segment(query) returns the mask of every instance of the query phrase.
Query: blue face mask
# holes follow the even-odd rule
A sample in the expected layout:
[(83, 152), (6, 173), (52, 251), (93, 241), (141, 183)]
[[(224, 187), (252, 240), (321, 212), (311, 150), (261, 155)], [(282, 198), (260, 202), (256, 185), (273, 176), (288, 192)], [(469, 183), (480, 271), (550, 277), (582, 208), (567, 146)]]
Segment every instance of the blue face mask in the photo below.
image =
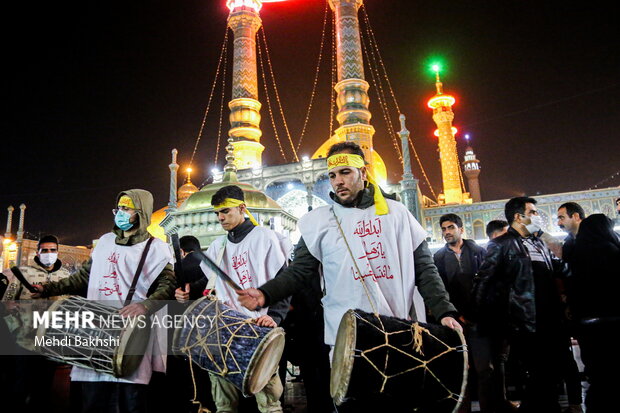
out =
[(130, 223), (131, 214), (121, 210), (120, 210), (116, 213), (114, 221), (117, 227), (124, 231), (126, 231), (132, 228), (134, 224)]

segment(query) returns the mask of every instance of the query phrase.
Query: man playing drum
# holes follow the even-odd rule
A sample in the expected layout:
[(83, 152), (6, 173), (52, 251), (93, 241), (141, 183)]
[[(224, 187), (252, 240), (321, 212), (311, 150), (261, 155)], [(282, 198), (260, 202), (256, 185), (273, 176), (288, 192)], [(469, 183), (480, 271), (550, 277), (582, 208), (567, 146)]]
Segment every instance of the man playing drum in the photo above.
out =
[(305, 288), (309, 279), (318, 275), (322, 266), (326, 292), (323, 298), (325, 325), (325, 343), (334, 346), (341, 317), (348, 309), (357, 309), (407, 319), (425, 321), (424, 303), (443, 325), (458, 330), (462, 329), (455, 319), (456, 309), (450, 302), (426, 242), (426, 232), (402, 204), (384, 197), (381, 191), (368, 174), (362, 149), (356, 144), (349, 141), (332, 145), (328, 153), (328, 169), (335, 205), (316, 208), (301, 218), (299, 226), (302, 236), (297, 247), (293, 263), (277, 278), (257, 288), (248, 288), (238, 292), (241, 304), (250, 309), (262, 307)]
[[(213, 241), (205, 254), (216, 263), (239, 285), (243, 288), (257, 287), (274, 278), (286, 265), (291, 252), (282, 241), (276, 232), (264, 227), (260, 227), (245, 205), (243, 190), (237, 186), (230, 185), (221, 188), (212, 196), (211, 203), (222, 227), (228, 233)], [(289, 303), (287, 297), (272, 301), (275, 305), (251, 311), (239, 305), (235, 291), (218, 276), (215, 281), (216, 297), (226, 305), (254, 319), (258, 325), (266, 327), (277, 327), (285, 317)], [(210, 373), (212, 392), (218, 413), (236, 412), (239, 404), (240, 392), (234, 385), (217, 375)], [(264, 389), (255, 395), (260, 412), (282, 412), (279, 399), (284, 389), (279, 377), (276, 373), (269, 381)], [(216, 277), (206, 264), (201, 263), (202, 270), (211, 277)]]
[[(157, 300), (168, 300), (174, 297), (175, 282), (170, 249), (166, 243), (152, 237), (147, 231), (153, 208), (153, 198), (150, 192), (138, 188), (120, 192), (116, 200), (117, 207), (113, 210), (115, 226), (111, 232), (102, 236), (97, 243), (90, 259), (81, 269), (64, 280), (36, 286), (40, 293), (32, 296), (46, 297), (66, 294), (85, 295), (90, 300), (105, 301), (109, 305), (120, 308), (121, 316), (130, 317), (151, 314), (160, 309), (162, 304)], [(83, 412), (95, 412), (120, 411), (145, 412), (147, 405), (147, 388), (153, 371), (165, 371), (165, 352), (158, 356), (147, 349), (147, 353), (134, 373), (122, 379), (109, 374), (74, 366), (71, 376), (73, 382), (81, 382)], [(133, 304), (128, 302), (131, 298), (130, 290), (136, 280)], [(118, 400), (118, 406), (113, 406), (110, 400)]]

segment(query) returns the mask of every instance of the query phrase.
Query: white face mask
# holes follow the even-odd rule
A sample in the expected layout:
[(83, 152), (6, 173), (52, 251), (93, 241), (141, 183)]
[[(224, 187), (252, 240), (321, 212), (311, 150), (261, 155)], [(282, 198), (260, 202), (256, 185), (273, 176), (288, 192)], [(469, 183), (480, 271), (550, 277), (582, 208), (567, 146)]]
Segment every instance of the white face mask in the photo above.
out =
[(530, 219), (530, 224), (525, 224), (525, 227), (530, 234), (535, 234), (539, 232), (542, 228), (544, 224), (544, 223), (543, 219), (539, 216), (537, 215), (533, 215), (529, 217)]
[(39, 255), (39, 259), (43, 265), (47, 267), (51, 267), (56, 262), (58, 257), (58, 253), (42, 253)]

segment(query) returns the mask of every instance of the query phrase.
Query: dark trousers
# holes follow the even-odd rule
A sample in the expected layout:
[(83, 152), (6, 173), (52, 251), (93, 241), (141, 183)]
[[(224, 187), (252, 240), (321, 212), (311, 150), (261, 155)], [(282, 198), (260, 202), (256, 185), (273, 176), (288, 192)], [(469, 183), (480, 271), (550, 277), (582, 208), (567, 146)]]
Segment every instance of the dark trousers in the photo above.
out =
[[(7, 363), (6, 367), (8, 371), (12, 371), (12, 375), (7, 382), (7, 393), (10, 410), (24, 412), (34, 412), (49, 409), (50, 405), (51, 391), (53, 383), (55, 371), (59, 364), (51, 361), (39, 355), (25, 355), (7, 356)], [(12, 361), (12, 367), (9, 365)]]
[(148, 412), (147, 403), (148, 390), (147, 385), (128, 383), (104, 382), (81, 382), (82, 404), (82, 413), (144, 413)]
[(585, 404), (587, 413), (605, 413), (610, 412), (613, 406), (617, 406), (617, 392), (620, 387), (620, 380), (617, 375), (620, 370), (620, 354), (613, 341), (610, 337), (611, 331), (617, 331), (617, 325), (605, 328), (601, 326), (592, 326), (579, 333), (578, 339), (581, 351), (581, 357), (585, 367), (585, 372), (590, 385), (586, 394)]
[(566, 393), (569, 405), (582, 405), (582, 389), (580, 376), (578, 367), (572, 351), (572, 344), (570, 338), (566, 337), (564, 340), (564, 347), (559, 350), (561, 375), (566, 386)]
[(537, 332), (535, 333), (521, 333), (514, 337), (511, 343), (511, 351), (521, 363), (526, 373), (525, 387), (520, 410), (529, 413), (553, 413), (560, 412), (560, 407), (558, 402), (557, 385), (561, 379), (560, 368), (560, 359), (559, 355), (563, 350), (566, 343), (559, 334), (552, 332)]
[[(475, 369), (477, 379), (478, 395), (481, 413), (494, 412), (505, 406), (507, 402), (505, 386), (505, 364), (508, 357), (509, 347), (506, 339), (496, 336), (480, 334), (477, 324), (470, 324), (465, 326), (464, 332), (468, 348), (469, 356), (471, 367)], [(466, 411), (470, 411), (469, 406), (464, 406)], [(466, 402), (469, 402), (469, 398), (466, 398)]]
[[(199, 405), (192, 402), (194, 395), (194, 383), (196, 387), (196, 398), (202, 407), (215, 411), (215, 406), (211, 394), (211, 386), (208, 373), (195, 363), (190, 370), (189, 360), (183, 356), (168, 356), (167, 363), (167, 370), (164, 379), (159, 383), (151, 381), (151, 393), (157, 394), (163, 400), (160, 404), (161, 408), (155, 409), (158, 411), (185, 413), (198, 411)], [(160, 393), (164, 393), (166, 396), (162, 398)]]

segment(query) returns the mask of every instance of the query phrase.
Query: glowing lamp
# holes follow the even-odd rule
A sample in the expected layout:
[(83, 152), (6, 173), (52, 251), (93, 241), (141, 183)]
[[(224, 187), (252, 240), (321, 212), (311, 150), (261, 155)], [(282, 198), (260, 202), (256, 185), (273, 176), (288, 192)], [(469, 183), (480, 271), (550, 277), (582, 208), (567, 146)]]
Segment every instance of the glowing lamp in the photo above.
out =
[(440, 107), (448, 107), (454, 105), (455, 101), (455, 99), (453, 96), (441, 94), (442, 95), (437, 95), (430, 99), (429, 99), (428, 103), (428, 107), (432, 109), (436, 109)]
[(232, 13), (235, 9), (242, 8), (249, 8), (253, 10), (258, 13), (262, 7), (262, 3), (265, 1), (257, 0), (227, 0), (227, 6)]
[[(455, 137), (458, 131), (457, 128), (453, 127), (451, 129), (453, 137), (454, 135)], [(437, 137), (439, 137), (439, 129), (437, 129), (434, 131), (434, 135)]]
[(186, 170), (187, 173), (191, 173), (193, 171), (191, 167), (188, 167)]

